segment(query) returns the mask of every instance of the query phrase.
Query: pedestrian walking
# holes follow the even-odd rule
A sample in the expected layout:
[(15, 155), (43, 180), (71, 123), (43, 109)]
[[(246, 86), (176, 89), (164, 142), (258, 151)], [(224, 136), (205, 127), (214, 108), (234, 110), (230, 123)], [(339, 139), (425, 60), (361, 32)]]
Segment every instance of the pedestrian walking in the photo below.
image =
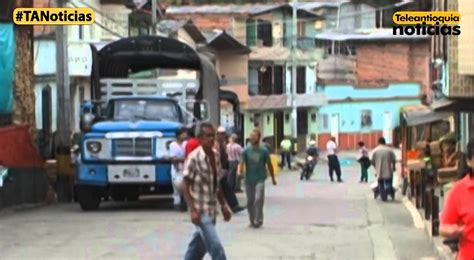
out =
[(265, 192), (265, 181), (267, 177), (267, 170), (269, 171), (273, 185), (277, 184), (274, 174), (274, 170), (272, 165), (269, 151), (267, 149), (260, 145), (261, 135), (260, 130), (254, 129), (250, 137), (251, 146), (246, 148), (243, 152), (241, 164), (239, 166), (239, 172), (241, 175), (245, 173), (245, 178), (247, 201), (247, 209), (249, 214), (250, 226), (257, 229), (263, 225), (263, 211)]
[(197, 136), (200, 142), (200, 147), (196, 148), (189, 156), (186, 161), (184, 171), (184, 194), (190, 209), (191, 220), (197, 229), (189, 245), (185, 256), (185, 260), (194, 260), (201, 259), (205, 256), (206, 252), (210, 254), (213, 260), (226, 260), (225, 252), (219, 237), (215, 228), (217, 212), (217, 200), (220, 203), (223, 216), (225, 221), (230, 221), (232, 213), (225, 199), (219, 183), (223, 176), (220, 160), (220, 156), (213, 148), (215, 140), (215, 130), (211, 123), (203, 123), (199, 126)]
[(474, 163), (474, 139), (471, 139), (467, 145), (466, 158), (469, 169), (467, 170), (466, 175), (455, 183), (447, 195), (447, 198), (440, 216), (440, 234), (456, 245), (455, 248), (458, 248), (458, 254), (457, 259), (462, 260), (474, 259), (474, 214), (472, 201), (474, 201), (474, 175), (473, 171)]
[[(224, 178), (221, 179), (220, 184), (222, 190), (225, 198), (228, 204), (234, 213), (237, 213), (241, 211), (245, 210), (245, 207), (240, 206), (237, 197), (235, 193), (228, 184), (227, 179), (227, 174), (225, 169), (223, 169)], [(185, 152), (187, 158), (191, 152), (200, 147), (200, 142), (198, 138), (194, 137), (194, 134), (189, 134), (192, 136), (186, 143)], [(213, 149), (218, 153), (221, 149), (219, 143), (215, 142)], [(226, 162), (225, 157), (219, 156), (220, 161), (222, 165), (229, 165)]]
[(181, 197), (181, 189), (183, 177), (184, 164), (185, 158), (185, 148), (187, 136), (187, 128), (179, 128), (176, 133), (176, 140), (172, 142), (169, 146), (169, 155), (172, 157), (173, 163), (171, 171), (172, 180), (173, 188), (173, 195), (174, 205), (176, 209), (186, 210), (186, 205), (185, 201)]
[(230, 172), (230, 163), (228, 159), (228, 155), (226, 151), (227, 141), (228, 140), (225, 128), (223, 127), (219, 127), (217, 133), (215, 145), (214, 149), (220, 154), (220, 160), (223, 170), (224, 174), (224, 178), (222, 179), (220, 184), (227, 202), (230, 207), (235, 214), (241, 211), (245, 210), (245, 207), (240, 206), (234, 189), (230, 186), (228, 180)]
[(289, 137), (285, 137), (280, 144), (281, 154), (281, 159), (280, 168), (283, 169), (286, 161), (288, 168), (290, 171), (291, 169), (291, 153), (292, 143)]
[(357, 159), (361, 167), (361, 175), (360, 182), (363, 183), (363, 182), (367, 183), (368, 181), (368, 170), (370, 166), (371, 162), (370, 163), (369, 153), (368, 149), (366, 147), (364, 142), (360, 141), (358, 144), (359, 147)]
[(387, 145), (384, 137), (380, 137), (378, 141), (379, 145), (375, 149), (371, 159), (372, 165), (374, 166), (376, 174), (378, 181), (378, 185), (374, 195), (375, 199), (379, 194), (384, 202), (387, 200), (387, 196), (390, 195), (394, 200), (395, 192), (393, 188), (393, 174), (396, 170), (396, 157), (394, 151)]
[(339, 159), (337, 155), (338, 151), (338, 147), (336, 143), (336, 139), (335, 137), (331, 137), (331, 139), (327, 142), (326, 147), (328, 160), (329, 172), (329, 176), (332, 183), (334, 181), (333, 176), (334, 172), (336, 173), (337, 179), (338, 182), (342, 182), (342, 176), (340, 164)]
[(238, 175), (237, 172), (238, 166), (242, 156), (243, 148), (237, 142), (237, 138), (239, 137), (235, 134), (232, 134), (229, 139), (229, 143), (227, 144), (226, 151), (228, 156), (230, 172), (229, 173), (229, 179), (228, 177), (229, 186), (236, 192), (243, 192), (241, 188), (241, 179)]

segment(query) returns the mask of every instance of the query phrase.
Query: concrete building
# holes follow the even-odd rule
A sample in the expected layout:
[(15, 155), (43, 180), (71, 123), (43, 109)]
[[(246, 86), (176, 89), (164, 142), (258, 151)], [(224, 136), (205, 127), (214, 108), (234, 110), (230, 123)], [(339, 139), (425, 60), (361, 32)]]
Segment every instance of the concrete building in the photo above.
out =
[(331, 135), (337, 138), (342, 149), (356, 149), (358, 141), (363, 141), (371, 148), (376, 146), (377, 137), (384, 136), (390, 144), (393, 140), (393, 133), (400, 123), (400, 108), (406, 105), (417, 105), (428, 99), (430, 54), (429, 49), (429, 37), (407, 37), (393, 36), (391, 29), (374, 29), (370, 30), (357, 30), (351, 33), (327, 32), (317, 35), (316, 39), (328, 45), (325, 58), (318, 65), (318, 80), (317, 89), (327, 95), (330, 104), (321, 108), (317, 117), (321, 118), (317, 130), (319, 134), (318, 143), (322, 149)]
[[(67, 4), (71, 7), (91, 7), (95, 12), (95, 23), (91, 25), (74, 25), (68, 26), (68, 52), (69, 58), (70, 90), (72, 102), (71, 107), (71, 131), (79, 132), (79, 123), (80, 107), (83, 102), (91, 99), (91, 92), (90, 79), (92, 63), (90, 44), (101, 45), (105, 42), (116, 40), (128, 36), (128, 15), (131, 11), (123, 4), (115, 2), (94, 0), (95, 1), (71, 1)], [(56, 47), (55, 34), (52, 26), (35, 26), (34, 55), (35, 94), (36, 98), (35, 103), (36, 127), (39, 132), (38, 145), (43, 157), (49, 158), (53, 155), (54, 137), (57, 127), (57, 116), (56, 59)], [(35, 7), (54, 7), (53, 1), (35, 1)]]
[[(247, 79), (247, 90), (238, 87), (233, 89), (243, 103), (242, 105), (244, 128), (243, 136), (248, 136), (252, 128), (257, 127), (261, 129), (264, 137), (272, 145), (280, 142), (284, 135), (292, 135), (290, 121), (286, 119), (291, 111), (289, 96), (291, 92), (291, 41), (293, 33), (291, 21), (293, 6), (286, 4), (257, 4), (255, 5), (200, 6), (169, 7), (165, 13), (172, 18), (182, 18), (191, 19), (202, 30), (210, 30), (219, 29), (224, 31), (242, 44), (244, 44), (251, 50), (246, 67), (238, 65), (234, 68), (240, 68), (233, 74), (239, 74), (238, 77)], [(312, 110), (315, 114), (313, 107), (324, 104), (325, 100), (315, 90), (315, 62), (322, 57), (323, 50), (316, 48), (314, 39), (317, 29), (317, 22), (320, 16), (304, 9), (298, 9), (298, 19), (303, 20), (298, 23), (296, 60), (297, 60), (298, 96), (296, 101), (301, 121), (298, 132), (299, 139), (303, 147), (309, 134), (307, 120)], [(243, 64), (243, 55), (238, 64)], [(248, 75), (242, 75), (243, 71), (248, 71)], [(228, 67), (231, 64), (222, 64)]]
[(458, 11), (461, 15), (461, 20), (460, 25), (462, 33), (458, 36), (436, 36), (432, 37), (432, 57), (431, 55), (432, 62), (431, 67), (432, 71), (432, 88), (435, 94), (435, 99), (431, 105), (436, 111), (456, 112), (455, 125), (456, 132), (460, 140), (460, 149), (464, 150), (469, 139), (474, 138), (474, 106), (472, 102), (474, 95), (474, 48), (472, 41), (474, 34), (474, 19), (472, 15), (474, 12), (474, 6), (464, 1), (456, 0), (450, 1), (432, 0), (433, 10), (438, 11)]

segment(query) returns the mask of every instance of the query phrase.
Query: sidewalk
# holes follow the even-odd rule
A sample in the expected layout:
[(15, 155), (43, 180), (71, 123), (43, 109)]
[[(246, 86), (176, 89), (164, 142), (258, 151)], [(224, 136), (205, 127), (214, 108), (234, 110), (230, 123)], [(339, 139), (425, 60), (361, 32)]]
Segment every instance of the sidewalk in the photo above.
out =
[[(420, 210), (417, 210), (412, 201), (405, 198), (405, 199), (410, 206), (409, 207), (415, 210), (408, 210), (414, 214), (418, 214), (413, 218), (417, 218), (422, 221), (423, 228), (429, 240), (432, 244), (440, 260), (448, 260), (455, 259), (455, 255), (447, 246), (443, 244), (443, 238), (439, 236), (434, 238), (431, 233), (431, 221), (425, 220), (423, 215)], [(356, 160), (359, 151), (340, 151), (338, 155), (341, 165), (345, 165), (350, 164)], [(401, 161), (401, 149), (394, 149), (398, 163), (402, 162)], [(320, 155), (320, 159), (327, 162), (327, 155), (326, 151), (322, 151)], [(397, 167), (397, 171), (399, 174), (399, 167)], [(368, 154), (371, 156), (372, 154)]]

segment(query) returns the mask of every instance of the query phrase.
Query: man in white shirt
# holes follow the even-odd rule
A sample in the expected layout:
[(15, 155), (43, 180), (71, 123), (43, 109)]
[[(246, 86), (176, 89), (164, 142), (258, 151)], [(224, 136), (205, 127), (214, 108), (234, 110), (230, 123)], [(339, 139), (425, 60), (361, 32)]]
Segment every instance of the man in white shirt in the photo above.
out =
[(327, 142), (326, 147), (328, 159), (329, 173), (330, 178), (332, 183), (334, 181), (333, 176), (335, 170), (336, 174), (336, 175), (338, 179), (338, 182), (342, 182), (341, 175), (341, 170), (339, 160), (337, 156), (338, 151), (335, 137), (331, 137), (331, 139)]
[(177, 130), (176, 135), (176, 140), (170, 144), (169, 151), (169, 155), (173, 158), (173, 163), (171, 171), (173, 188), (173, 196), (174, 204), (175, 208), (183, 211), (187, 210), (187, 206), (184, 198), (182, 198), (181, 189), (183, 177), (184, 164), (185, 154), (185, 150), (187, 135), (187, 128), (182, 128)]

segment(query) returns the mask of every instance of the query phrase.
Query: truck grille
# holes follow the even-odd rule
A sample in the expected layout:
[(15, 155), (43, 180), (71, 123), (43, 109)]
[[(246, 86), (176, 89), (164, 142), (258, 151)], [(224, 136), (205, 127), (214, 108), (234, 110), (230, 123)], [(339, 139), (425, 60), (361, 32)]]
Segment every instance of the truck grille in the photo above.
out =
[(143, 157), (149, 157), (153, 155), (152, 142), (152, 138), (128, 138), (124, 139), (118, 139), (114, 140), (115, 156), (122, 156)]

